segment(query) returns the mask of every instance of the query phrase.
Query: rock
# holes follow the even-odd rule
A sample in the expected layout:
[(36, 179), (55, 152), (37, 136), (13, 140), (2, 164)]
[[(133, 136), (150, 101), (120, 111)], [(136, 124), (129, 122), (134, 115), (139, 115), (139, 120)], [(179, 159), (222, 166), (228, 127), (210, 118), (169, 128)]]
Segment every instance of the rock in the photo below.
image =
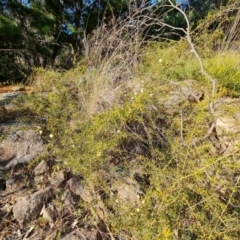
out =
[[(43, 239), (48, 240), (59, 239), (58, 234), (59, 234), (59, 230), (55, 230), (52, 232), (47, 234), (47, 236)], [(31, 240), (36, 240), (34, 238)]]
[(106, 220), (108, 218), (109, 214), (106, 207), (103, 202), (100, 198), (100, 195), (99, 197), (96, 204), (93, 207), (96, 214), (100, 220)]
[(24, 197), (16, 203), (13, 207), (13, 214), (21, 226), (36, 219), (37, 217), (40, 213), (43, 208), (43, 206), (49, 202), (53, 197), (53, 190), (50, 186), (49, 188), (43, 189), (29, 196)]
[(0, 104), (4, 104), (5, 105), (10, 102), (13, 101), (11, 100), (15, 98), (19, 95), (23, 93), (19, 92), (6, 92), (6, 91), (4, 92), (1, 87), (0, 90), (0, 94), (1, 92), (0, 97)]
[(67, 235), (63, 238), (60, 239), (62, 240), (93, 240), (97, 239), (98, 232), (95, 229), (91, 230), (81, 228), (79, 229), (78, 229)]
[(66, 182), (70, 177), (70, 172), (64, 171), (60, 171), (56, 177), (57, 178), (55, 178), (51, 181), (51, 185), (55, 191), (58, 187), (63, 188)]
[(35, 173), (34, 180), (35, 186), (38, 190), (43, 188), (43, 186), (49, 186), (50, 178), (50, 168), (45, 161), (43, 161), (35, 168), (34, 173)]
[(0, 105), (0, 116), (4, 114), (7, 114), (7, 109), (3, 106)]
[(166, 96), (158, 98), (160, 102), (163, 102), (163, 106), (165, 110), (166, 111), (170, 113), (177, 109), (175, 108), (178, 106), (183, 102), (185, 101), (192, 102), (198, 102), (204, 99), (204, 93), (200, 88), (197, 81), (193, 80), (184, 80), (186, 81), (178, 82), (171, 82), (165, 86), (166, 88)]
[(47, 180), (46, 176), (42, 175), (38, 176), (35, 176), (34, 178), (34, 182), (37, 189), (38, 190), (42, 189), (44, 185), (47, 181), (48, 179)]
[(122, 183), (120, 184), (116, 184), (116, 185), (112, 187), (113, 192), (114, 192), (118, 193), (116, 194), (117, 198), (121, 203), (126, 204), (136, 205), (139, 202), (138, 189), (134, 186), (130, 184)]
[(12, 208), (12, 207), (13, 206), (8, 203), (7, 203), (2, 207), (2, 211), (3, 210), (6, 212), (11, 212)]
[[(24, 187), (22, 188), (18, 188), (17, 190), (11, 191), (9, 196), (8, 201), (11, 205), (13, 205), (18, 202), (18, 201), (22, 199), (22, 197), (27, 195), (28, 193), (27, 194), (28, 189)], [(6, 195), (10, 193), (8, 192), (6, 192)]]
[(35, 177), (36, 176), (37, 176), (45, 173), (49, 171), (50, 168), (49, 167), (46, 161), (45, 162), (44, 160), (40, 162), (34, 170)]
[(44, 205), (40, 213), (40, 214), (44, 219), (48, 221), (51, 228), (53, 228), (54, 224), (54, 217), (53, 213), (46, 208), (45, 205)]
[(87, 186), (80, 183), (80, 179), (77, 177), (73, 177), (67, 182), (66, 187), (68, 187), (70, 191), (74, 193), (75, 195), (79, 195), (84, 202), (91, 203), (96, 202), (93, 207), (94, 211), (93, 214), (96, 214), (98, 218), (102, 219), (106, 219), (108, 216), (108, 212), (102, 200), (100, 195), (96, 192), (93, 185), (91, 186)]
[(24, 182), (23, 184), (24, 177), (21, 175), (15, 175), (11, 177), (6, 180), (6, 190), (11, 190), (18, 189), (18, 190), (24, 187)]
[(64, 193), (61, 199), (64, 203), (66, 205), (74, 207), (76, 203), (78, 203), (80, 199), (80, 196), (77, 195), (73, 193), (68, 189), (64, 192)]
[(43, 152), (44, 148), (43, 139), (42, 141), (41, 136), (38, 132), (31, 130), (18, 130), (18, 131), (8, 136), (6, 139), (1, 142), (0, 147), (0, 169), (9, 170), (7, 169), (13, 168), (19, 164), (23, 164), (28, 163), (37, 156)]
[(216, 125), (215, 127), (218, 140), (221, 145), (223, 149), (224, 154), (229, 154), (234, 152), (239, 149), (240, 139), (240, 100), (236, 99), (224, 98), (225, 99), (220, 99), (216, 101), (215, 105)]
[(76, 177), (72, 177), (68, 182), (67, 185), (71, 191), (75, 194), (80, 196), (82, 199), (84, 201), (89, 203), (93, 201), (94, 197), (94, 195), (91, 190), (91, 189), (87, 187), (87, 186), (80, 183), (80, 179)]
[[(26, 239), (31, 240), (41, 240), (45, 239), (46, 233), (47, 232), (41, 229), (39, 229), (39, 230), (35, 232), (28, 238)], [(53, 237), (52, 239), (54, 239)]]

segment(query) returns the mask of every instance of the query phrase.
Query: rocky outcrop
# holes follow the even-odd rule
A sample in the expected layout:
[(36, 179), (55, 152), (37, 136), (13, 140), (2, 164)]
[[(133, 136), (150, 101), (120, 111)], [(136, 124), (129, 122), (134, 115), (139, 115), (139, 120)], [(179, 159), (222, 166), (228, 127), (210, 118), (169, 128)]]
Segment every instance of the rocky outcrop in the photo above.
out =
[(96, 230), (92, 229), (93, 230), (83, 229), (78, 229), (74, 231), (62, 238), (60, 239), (63, 240), (92, 240), (97, 239), (97, 234), (98, 232)]
[(198, 102), (203, 100), (204, 98), (204, 91), (199, 87), (199, 83), (197, 81), (189, 79), (181, 82), (171, 82), (165, 86), (166, 90), (166, 94), (162, 99), (162, 96), (159, 97), (159, 101), (164, 103), (163, 106), (166, 112), (172, 113), (175, 109), (176, 110), (177, 106), (187, 101), (191, 103), (192, 102)]
[[(27, 239), (31, 240), (40, 239), (52, 240), (58, 237), (58, 239), (105, 240), (110, 239), (108, 231), (106, 226), (102, 220), (106, 218), (108, 213), (104, 204), (100, 196), (93, 186), (89, 186), (85, 183), (81, 182), (81, 178), (74, 176), (69, 170), (63, 170), (55, 173), (52, 168), (62, 162), (49, 160), (43, 160), (33, 169), (26, 170), (24, 166), (18, 168), (14, 171), (12, 176), (5, 180), (5, 187), (0, 190), (0, 204), (1, 208), (0, 215), (0, 219), (10, 219), (7, 221), (14, 221), (18, 224), (9, 225), (0, 224), (0, 239)], [(90, 222), (84, 224), (76, 213), (78, 208), (80, 211), (79, 203), (92, 204), (93, 214), (98, 223), (98, 228)]]
[(51, 187), (47, 187), (49, 188), (43, 189), (29, 196), (25, 196), (20, 200), (13, 206), (13, 214), (21, 226), (24, 226), (24, 224), (28, 223), (36, 219), (38, 215), (39, 215), (45, 204), (48, 204), (49, 202), (53, 197), (53, 190)]
[(19, 131), (13, 133), (0, 143), (0, 169), (5, 170), (12, 168), (13, 168), (19, 164), (24, 164), (28, 163), (37, 156), (41, 154), (43, 152), (44, 148), (44, 144), (40, 134), (37, 132), (33, 130), (17, 130)]
[(225, 99), (220, 99), (216, 101), (215, 105), (216, 123), (216, 132), (219, 142), (220, 143), (222, 147), (222, 151), (224, 154), (228, 154), (233, 153), (239, 149), (240, 139), (240, 100), (236, 99), (224, 98)]

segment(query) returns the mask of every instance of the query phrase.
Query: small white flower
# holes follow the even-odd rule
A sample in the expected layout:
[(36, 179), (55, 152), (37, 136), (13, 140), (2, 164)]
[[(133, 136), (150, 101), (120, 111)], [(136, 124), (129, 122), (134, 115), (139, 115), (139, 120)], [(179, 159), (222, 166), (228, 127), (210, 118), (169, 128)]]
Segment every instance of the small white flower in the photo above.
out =
[(137, 95), (137, 92), (135, 92), (134, 95)]
[(52, 138), (53, 138), (53, 134), (50, 134), (49, 137)]
[(137, 198), (140, 199), (140, 196), (138, 195), (137, 194)]
[(102, 155), (101, 152), (97, 152), (97, 157), (100, 157)]
[(163, 62), (162, 61), (162, 59), (159, 59), (159, 63)]
[(120, 133), (122, 131), (118, 130), (117, 129), (117, 133)]
[(143, 206), (145, 203), (145, 201), (143, 199), (142, 202)]
[(140, 92), (143, 93), (143, 89), (142, 87)]
[(119, 200), (117, 199), (114, 201), (117, 203), (119, 203)]
[(140, 212), (140, 209), (138, 208), (135, 210), (138, 212)]
[(39, 134), (42, 135), (43, 131), (41, 130), (40, 129)]
[(134, 100), (134, 97), (130, 98), (133, 100)]

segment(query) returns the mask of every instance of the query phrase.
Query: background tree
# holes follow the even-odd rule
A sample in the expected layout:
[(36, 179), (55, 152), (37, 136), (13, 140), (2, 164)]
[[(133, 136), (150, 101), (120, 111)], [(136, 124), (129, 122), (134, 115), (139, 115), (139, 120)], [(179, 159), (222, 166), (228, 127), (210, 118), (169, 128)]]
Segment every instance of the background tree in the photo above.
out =
[[(181, 31), (173, 31), (168, 25), (178, 28), (186, 28), (186, 24), (181, 14), (170, 6), (168, 0), (157, 1), (143, 0), (54, 0), (0, 0), (0, 49), (1, 53), (0, 58), (0, 81), (7, 81), (5, 80), (18, 81), (24, 79), (31, 71), (31, 67), (61, 67), (66, 69), (70, 68), (74, 65), (74, 61), (81, 57), (86, 47), (87, 37), (96, 29), (103, 25), (110, 29), (116, 22), (120, 23), (128, 19), (129, 23), (134, 27), (134, 19), (141, 21), (145, 19), (139, 30), (145, 40), (151, 38), (160, 39), (180, 39), (182, 35)], [(210, 14), (218, 13), (218, 9), (228, 4), (229, 0), (189, 0), (186, 5), (186, 0), (178, 0), (174, 4), (181, 4), (188, 16), (193, 30), (197, 27), (199, 22)], [(153, 21), (159, 20), (166, 25), (161, 27)], [(146, 15), (148, 19), (146, 22)]]

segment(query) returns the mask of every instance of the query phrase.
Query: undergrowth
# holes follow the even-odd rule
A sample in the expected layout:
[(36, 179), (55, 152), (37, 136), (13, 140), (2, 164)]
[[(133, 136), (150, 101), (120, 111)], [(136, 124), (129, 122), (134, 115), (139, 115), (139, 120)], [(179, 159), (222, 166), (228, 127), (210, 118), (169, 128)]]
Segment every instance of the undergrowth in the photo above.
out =
[[(152, 78), (157, 79), (160, 81), (164, 79), (169, 80), (180, 81), (188, 79), (192, 79), (197, 80), (203, 84), (208, 86), (208, 82), (200, 72), (200, 68), (197, 60), (187, 45), (183, 40), (179, 42), (166, 44), (158, 43), (151, 44), (144, 50), (145, 52), (142, 63), (139, 68), (141, 72), (144, 76), (147, 75)], [(226, 94), (232, 97), (239, 97), (240, 71), (240, 55), (235, 51), (229, 51), (225, 52), (218, 52), (205, 55), (204, 53), (202, 59), (206, 71), (214, 78), (218, 80), (218, 88), (227, 90)]]
[[(214, 131), (206, 137), (212, 122), (212, 117), (209, 111), (212, 87), (208, 80), (201, 74), (199, 63), (185, 40), (174, 42), (138, 44), (135, 52), (124, 61), (127, 52), (125, 45), (106, 59), (98, 57), (91, 65), (91, 57), (81, 62), (72, 70), (64, 72), (50, 70), (36, 69), (33, 76), (36, 92), (27, 96), (22, 104), (42, 120), (42, 135), (48, 143), (47, 147), (51, 155), (60, 159), (76, 173), (81, 176), (86, 185), (91, 186), (95, 193), (101, 195), (107, 217), (98, 216), (106, 225), (116, 239), (208, 239), (240, 239), (239, 204), (239, 148), (225, 155), (217, 145), (219, 140)], [(240, 57), (235, 51), (220, 52), (210, 51), (204, 55), (204, 49), (199, 50), (205, 69), (212, 77), (217, 79), (218, 92), (214, 95), (214, 101), (228, 96), (239, 97)], [(111, 187), (116, 184), (126, 184), (126, 192), (130, 184), (136, 191), (139, 200), (125, 203)], [(203, 93), (199, 99), (191, 99), (181, 92)], [(128, 74), (133, 64), (130, 60), (138, 54), (137, 72), (134, 64), (134, 72)], [(82, 206), (90, 210), (94, 209), (95, 202), (86, 204), (82, 201)], [(127, 68), (123, 75), (113, 77), (114, 73), (120, 74), (123, 68)], [(235, 115), (239, 109), (233, 107), (230, 114)]]

